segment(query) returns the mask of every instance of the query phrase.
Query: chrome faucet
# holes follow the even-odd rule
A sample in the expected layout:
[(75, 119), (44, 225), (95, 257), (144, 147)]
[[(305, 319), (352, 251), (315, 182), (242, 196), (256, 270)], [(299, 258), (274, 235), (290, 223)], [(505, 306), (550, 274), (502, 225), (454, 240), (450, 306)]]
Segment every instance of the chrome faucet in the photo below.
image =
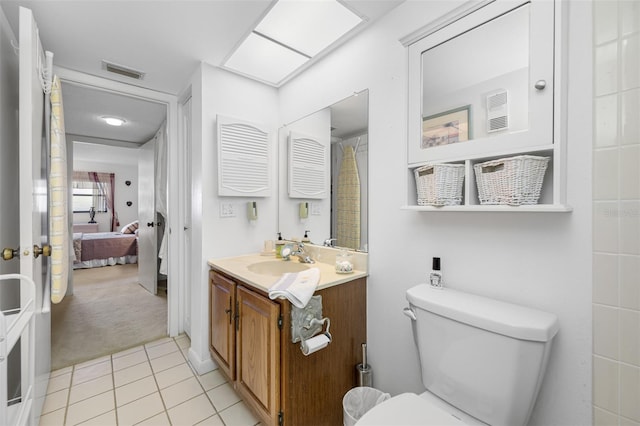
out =
[(334, 246), (334, 242), (338, 239), (334, 238), (327, 238), (323, 243), (324, 246), (328, 247), (332, 247)]
[(299, 262), (311, 264), (316, 262), (304, 251), (304, 245), (302, 242), (298, 242), (297, 244), (296, 242), (296, 249), (291, 252), (290, 256), (294, 256), (298, 257)]

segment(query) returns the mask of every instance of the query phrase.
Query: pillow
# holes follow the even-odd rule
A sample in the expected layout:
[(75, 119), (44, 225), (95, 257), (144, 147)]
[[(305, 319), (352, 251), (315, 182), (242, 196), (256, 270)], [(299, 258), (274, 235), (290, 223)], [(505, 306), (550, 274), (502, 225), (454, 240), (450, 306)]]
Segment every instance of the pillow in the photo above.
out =
[(121, 229), (121, 233), (124, 234), (132, 234), (136, 232), (139, 226), (139, 224), (138, 220), (135, 221), (130, 223), (126, 225)]

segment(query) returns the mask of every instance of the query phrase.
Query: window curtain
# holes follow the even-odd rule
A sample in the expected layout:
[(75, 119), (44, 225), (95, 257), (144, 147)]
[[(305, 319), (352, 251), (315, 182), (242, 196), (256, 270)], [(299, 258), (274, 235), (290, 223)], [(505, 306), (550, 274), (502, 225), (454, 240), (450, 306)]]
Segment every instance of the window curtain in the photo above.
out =
[(120, 225), (114, 203), (115, 197), (115, 173), (87, 172), (82, 172), (74, 171), (73, 176), (73, 181), (86, 181), (93, 182), (97, 185), (98, 189), (105, 197), (107, 204), (107, 210), (111, 213), (110, 229), (113, 233)]

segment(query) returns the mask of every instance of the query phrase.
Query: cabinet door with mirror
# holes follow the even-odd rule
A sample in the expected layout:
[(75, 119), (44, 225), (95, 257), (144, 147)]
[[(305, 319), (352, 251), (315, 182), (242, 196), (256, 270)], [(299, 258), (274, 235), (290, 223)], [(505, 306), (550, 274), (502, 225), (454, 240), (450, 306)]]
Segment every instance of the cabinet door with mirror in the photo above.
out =
[[(285, 239), (296, 238), (301, 239), (306, 234), (313, 243), (320, 244), (330, 240), (333, 246), (364, 251), (368, 249), (368, 216), (367, 205), (368, 183), (368, 91), (365, 90), (282, 127), (279, 131), (279, 185), (280, 191), (278, 222), (279, 230)], [(326, 146), (326, 163), (323, 155)]]
[[(465, 163), (464, 205), (478, 205), (472, 165), (488, 160), (522, 154), (547, 156), (552, 159), (546, 176), (541, 200), (543, 204), (561, 204), (563, 196), (559, 178), (562, 172), (563, 148), (558, 137), (559, 93), (556, 61), (560, 58), (560, 34), (556, 34), (559, 8), (553, 0), (513, 1), (498, 0), (467, 3), (444, 19), (424, 28), (421, 35), (405, 41), (409, 52), (409, 102), (407, 160), (409, 169), (432, 163)], [(412, 198), (410, 190), (409, 205), (415, 204)]]

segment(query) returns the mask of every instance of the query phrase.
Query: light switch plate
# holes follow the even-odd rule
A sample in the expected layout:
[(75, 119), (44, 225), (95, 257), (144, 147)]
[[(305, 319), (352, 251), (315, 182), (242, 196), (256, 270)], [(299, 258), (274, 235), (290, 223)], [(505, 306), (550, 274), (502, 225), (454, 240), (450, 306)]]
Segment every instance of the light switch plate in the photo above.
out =
[(311, 205), (311, 214), (314, 215), (321, 215), (321, 208), (320, 203), (316, 202), (312, 202)]

